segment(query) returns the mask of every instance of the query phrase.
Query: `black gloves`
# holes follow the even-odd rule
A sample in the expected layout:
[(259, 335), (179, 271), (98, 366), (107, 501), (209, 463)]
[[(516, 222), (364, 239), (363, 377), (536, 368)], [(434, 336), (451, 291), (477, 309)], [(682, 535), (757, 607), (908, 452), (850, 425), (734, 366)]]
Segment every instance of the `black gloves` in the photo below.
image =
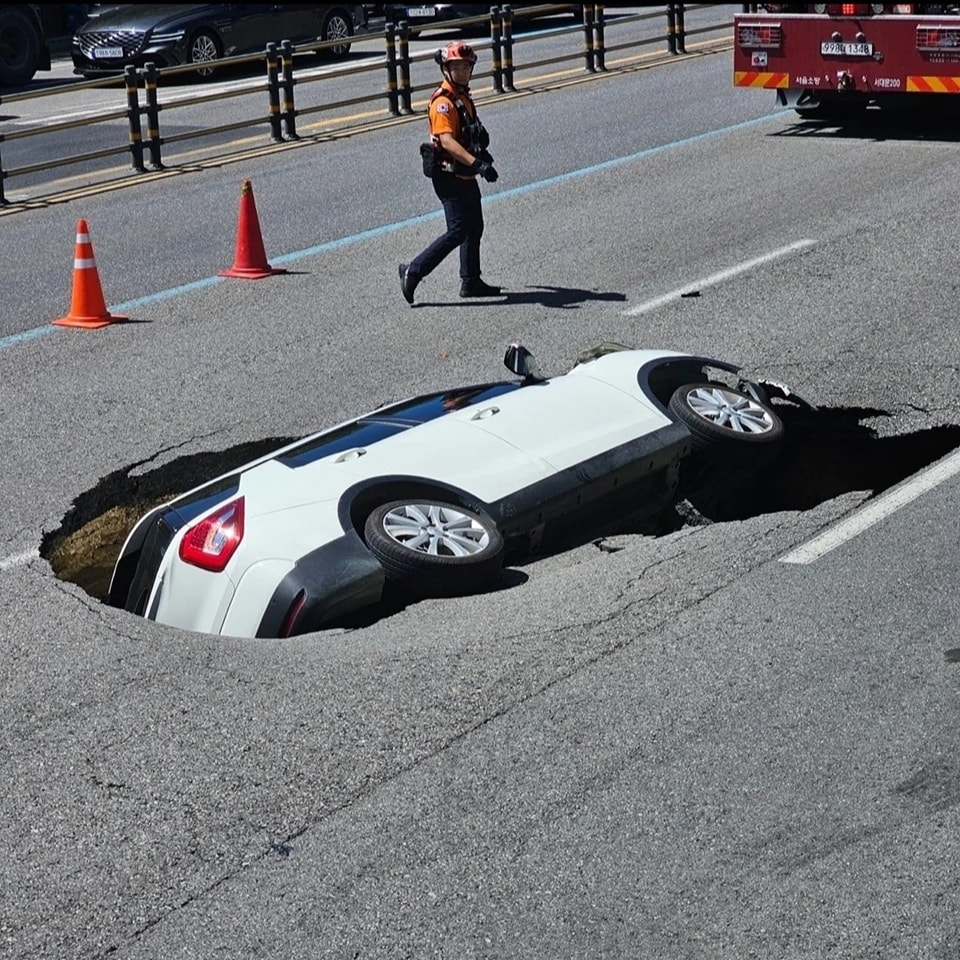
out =
[(491, 162), (481, 159), (476, 159), (471, 167), (471, 171), (489, 182), (496, 182), (500, 176)]

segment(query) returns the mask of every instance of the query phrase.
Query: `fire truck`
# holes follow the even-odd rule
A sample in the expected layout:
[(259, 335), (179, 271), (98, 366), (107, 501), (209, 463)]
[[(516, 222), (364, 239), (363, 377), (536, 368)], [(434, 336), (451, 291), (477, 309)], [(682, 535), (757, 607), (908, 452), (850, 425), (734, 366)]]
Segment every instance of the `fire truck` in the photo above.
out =
[(794, 109), (802, 117), (817, 119), (851, 118), (867, 108), (904, 109), (960, 105), (960, 100), (943, 99), (946, 94), (960, 94), (960, 4), (764, 4), (734, 17), (734, 86), (773, 89), (780, 104)]

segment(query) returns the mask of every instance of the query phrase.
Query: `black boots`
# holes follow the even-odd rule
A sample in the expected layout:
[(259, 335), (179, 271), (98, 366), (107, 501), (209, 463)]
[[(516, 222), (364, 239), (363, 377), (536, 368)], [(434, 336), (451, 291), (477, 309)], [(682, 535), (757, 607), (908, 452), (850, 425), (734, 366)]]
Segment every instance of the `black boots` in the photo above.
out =
[[(461, 298), (477, 298), (497, 296), (501, 294), (501, 287), (487, 284), (480, 278), (462, 280), (459, 294)], [(410, 272), (408, 263), (400, 263), (398, 270), (402, 295), (409, 305), (414, 305), (414, 293), (421, 279)]]
[(466, 279), (462, 281), (460, 289), (460, 298), (485, 297), (498, 296), (501, 292), (501, 287), (487, 284), (480, 278)]
[(414, 292), (419, 282), (419, 278), (412, 275), (409, 272), (407, 264), (399, 264), (399, 274), (401, 285), (401, 291), (408, 304), (413, 305), (414, 301)]

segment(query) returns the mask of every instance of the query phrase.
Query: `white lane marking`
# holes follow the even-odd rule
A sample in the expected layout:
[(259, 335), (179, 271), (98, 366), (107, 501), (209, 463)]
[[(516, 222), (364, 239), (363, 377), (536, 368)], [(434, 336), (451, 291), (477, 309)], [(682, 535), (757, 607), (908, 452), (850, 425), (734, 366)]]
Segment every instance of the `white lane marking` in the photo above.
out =
[(0, 571), (22, 566), (39, 557), (39, 551), (36, 549), (32, 549), (19, 554), (0, 559)]
[(780, 558), (780, 562), (799, 564), (811, 563), (951, 477), (960, 473), (960, 450), (955, 450), (952, 454), (904, 483), (882, 494), (862, 508), (832, 527)]
[(640, 304), (626, 311), (624, 315), (635, 316), (653, 310), (678, 299), (686, 292), (696, 291), (716, 285), (733, 277), (776, 259), (808, 248), (814, 245), (815, 241), (811, 239), (802, 239), (788, 245), (706, 277), (673, 291)]

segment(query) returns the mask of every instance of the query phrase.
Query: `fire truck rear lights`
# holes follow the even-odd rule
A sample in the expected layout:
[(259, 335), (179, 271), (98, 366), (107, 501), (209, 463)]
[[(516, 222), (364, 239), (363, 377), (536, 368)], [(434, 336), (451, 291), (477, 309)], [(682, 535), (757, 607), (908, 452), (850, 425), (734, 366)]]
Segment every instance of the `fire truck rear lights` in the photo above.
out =
[(918, 51), (936, 51), (946, 49), (955, 49), (960, 47), (960, 28), (954, 27), (917, 25), (916, 44)]
[(768, 24), (739, 23), (738, 28), (737, 42), (741, 48), (756, 49), (775, 49), (780, 47), (782, 42), (782, 31), (780, 23)]
[(892, 5), (878, 4), (813, 4), (812, 8), (813, 12), (820, 15), (841, 16), (864, 16), (881, 15), (887, 13), (893, 13), (908, 14), (913, 12), (913, 4), (896, 4)]

